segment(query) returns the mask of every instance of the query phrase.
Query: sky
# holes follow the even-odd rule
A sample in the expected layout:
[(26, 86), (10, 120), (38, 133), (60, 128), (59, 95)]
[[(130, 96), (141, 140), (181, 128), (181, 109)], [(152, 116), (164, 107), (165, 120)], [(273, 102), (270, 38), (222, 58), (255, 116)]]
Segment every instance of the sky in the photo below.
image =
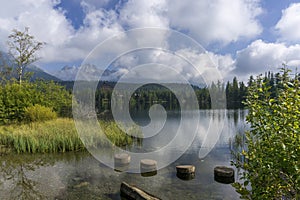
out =
[[(300, 67), (300, 1), (290, 0), (233, 0), (229, 1), (221, 0), (151, 0), (21, 0), (13, 0), (7, 1), (1, 0), (0, 13), (0, 47), (1, 51), (7, 51), (6, 41), (8, 36), (14, 28), (22, 30), (26, 27), (30, 27), (29, 31), (38, 40), (47, 43), (38, 54), (40, 58), (36, 65), (48, 72), (55, 73), (66, 65), (74, 65), (79, 66), (95, 47), (113, 36), (119, 35), (123, 32), (137, 28), (153, 27), (177, 31), (190, 37), (202, 46), (225, 80), (231, 79), (235, 75), (240, 80), (246, 81), (250, 75), (255, 75), (269, 71), (277, 72), (283, 63), (293, 68)], [(121, 57), (116, 61), (121, 67), (120, 72), (130, 71), (130, 66), (152, 61), (161, 62), (167, 65), (173, 66), (188, 79), (195, 79), (202, 74), (194, 72), (179, 62), (175, 64), (169, 53), (159, 51), (145, 51), (141, 57), (139, 53), (130, 53)], [(176, 49), (176, 53), (186, 56), (187, 60), (192, 60), (196, 63), (201, 63), (202, 54), (190, 48)], [(163, 42), (168, 41), (167, 49), (179, 41), (169, 40), (167, 35), (153, 39), (149, 34), (136, 36), (140, 39), (155, 42)], [(113, 47), (119, 50), (123, 48), (125, 40), (120, 40), (120, 44)]]

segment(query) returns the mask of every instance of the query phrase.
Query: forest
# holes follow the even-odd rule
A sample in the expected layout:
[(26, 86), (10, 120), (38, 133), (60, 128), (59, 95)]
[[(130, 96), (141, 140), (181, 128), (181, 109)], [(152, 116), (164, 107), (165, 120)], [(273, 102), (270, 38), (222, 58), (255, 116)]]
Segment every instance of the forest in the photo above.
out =
[[(201, 109), (212, 109), (211, 100), (211, 94), (214, 94), (216, 92), (226, 95), (226, 103), (225, 107), (221, 105), (215, 108), (240, 109), (245, 109), (245, 104), (243, 103), (246, 99), (248, 88), (249, 85), (253, 84), (254, 80), (253, 76), (250, 76), (249, 81), (246, 83), (239, 81), (235, 76), (230, 82), (229, 80), (226, 84), (221, 82), (213, 83), (209, 86), (203, 87), (192, 86), (196, 94), (200, 110)], [(164, 106), (166, 110), (179, 110), (180, 106), (178, 101), (174, 93), (167, 88), (163, 86), (156, 84), (147, 84), (137, 89), (130, 99), (130, 108), (134, 110), (139, 110), (148, 109), (154, 104), (158, 103)], [(115, 85), (115, 83), (111, 82), (101, 82), (98, 86), (95, 96), (96, 100), (96, 108), (98, 112), (101, 112), (112, 109), (110, 104), (112, 92)], [(271, 91), (272, 97), (276, 96), (280, 87), (281, 89), (279, 73), (266, 72), (264, 76), (263, 81), (269, 86)], [(189, 94), (185, 94), (185, 85), (177, 84), (182, 92), (182, 96), (186, 96), (186, 99), (189, 99)], [(72, 83), (61, 83), (67, 85), (71, 90), (70, 84)]]

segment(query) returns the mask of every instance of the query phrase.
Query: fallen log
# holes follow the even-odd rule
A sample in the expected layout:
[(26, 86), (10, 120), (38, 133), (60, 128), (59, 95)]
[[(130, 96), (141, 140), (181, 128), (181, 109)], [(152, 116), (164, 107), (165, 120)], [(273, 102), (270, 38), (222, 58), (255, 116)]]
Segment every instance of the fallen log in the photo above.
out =
[(121, 196), (124, 197), (129, 200), (161, 200), (161, 199), (150, 194), (144, 191), (143, 190), (136, 187), (128, 184), (124, 182), (122, 182), (120, 189)]

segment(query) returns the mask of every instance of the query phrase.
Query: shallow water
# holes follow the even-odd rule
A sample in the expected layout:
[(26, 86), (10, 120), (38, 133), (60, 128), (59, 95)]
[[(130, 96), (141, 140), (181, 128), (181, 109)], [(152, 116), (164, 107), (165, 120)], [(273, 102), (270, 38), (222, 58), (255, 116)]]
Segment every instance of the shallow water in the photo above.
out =
[[(230, 153), (230, 143), (237, 132), (242, 131), (246, 128), (244, 120), (246, 112), (242, 110), (240, 111), (215, 111), (208, 110), (204, 111), (200, 111), (202, 130), (207, 130), (209, 127), (211, 132), (221, 131), (221, 135), (213, 149), (204, 157), (200, 157), (199, 150), (203, 142), (205, 134), (200, 132), (195, 138), (192, 144), (186, 152), (182, 152), (180, 144), (172, 151), (184, 153), (180, 158), (170, 165), (159, 170), (155, 176), (144, 177), (137, 173), (118, 172), (102, 164), (87, 152), (77, 152), (58, 154), (18, 155), (12, 155), (0, 156), (0, 199), (121, 199), (119, 193), (121, 182), (125, 181), (130, 184), (136, 185), (150, 193), (164, 199), (239, 199), (239, 196), (230, 184), (222, 184), (214, 181), (213, 172), (213, 168), (217, 165), (225, 165), (230, 166), (230, 161), (232, 157)], [(130, 151), (139, 152), (149, 151), (163, 147), (169, 138), (166, 134), (160, 134), (143, 141), (143, 146), (134, 147)], [(196, 166), (196, 173), (194, 179), (187, 181), (182, 180), (176, 177), (176, 171), (175, 166), (179, 164), (192, 164)], [(178, 116), (172, 115), (162, 131), (170, 133), (178, 127)], [(147, 124), (147, 118), (137, 113), (135, 117), (139, 124)], [(224, 121), (224, 128), (221, 127)]]

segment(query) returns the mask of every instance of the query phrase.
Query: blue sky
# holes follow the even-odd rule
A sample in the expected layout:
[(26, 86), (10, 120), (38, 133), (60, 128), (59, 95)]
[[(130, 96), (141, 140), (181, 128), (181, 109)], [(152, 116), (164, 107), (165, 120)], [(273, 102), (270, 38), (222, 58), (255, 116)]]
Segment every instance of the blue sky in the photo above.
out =
[[(202, 0), (198, 1), (190, 0), (183, 1), (179, 0), (91, 0), (11, 0), (1, 4), (0, 10), (0, 49), (7, 51), (5, 43), (8, 35), (13, 28), (22, 29), (26, 26), (30, 27), (30, 32), (39, 40), (48, 43), (39, 54), (41, 58), (36, 65), (49, 72), (55, 73), (66, 65), (79, 65), (94, 47), (108, 38), (134, 28), (153, 27), (166, 28), (182, 32), (197, 41), (207, 50), (209, 55), (225, 79), (229, 79), (234, 76), (238, 76), (242, 80), (246, 80), (250, 74), (258, 74), (269, 70), (277, 71), (281, 64), (285, 63), (292, 67), (300, 67), (300, 1), (286, 0), (277, 1), (265, 0), (234, 0), (230, 1), (218, 0)], [(194, 59), (201, 56), (191, 52), (184, 52)], [(125, 63), (131, 66), (133, 63)], [(127, 61), (132, 59), (122, 59)], [(180, 68), (184, 72), (186, 71)]]

